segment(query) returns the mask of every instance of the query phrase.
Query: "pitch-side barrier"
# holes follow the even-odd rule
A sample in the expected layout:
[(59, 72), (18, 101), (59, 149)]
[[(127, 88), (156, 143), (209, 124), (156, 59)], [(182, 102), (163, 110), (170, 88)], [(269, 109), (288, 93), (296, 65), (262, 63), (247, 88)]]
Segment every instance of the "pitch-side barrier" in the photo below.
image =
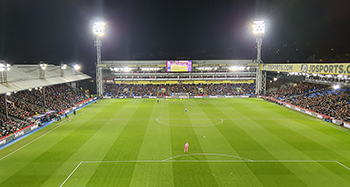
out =
[[(176, 96), (176, 98), (250, 98), (250, 96), (188, 96)], [(148, 98), (155, 99), (159, 98), (163, 99), (165, 97), (149, 96), (133, 96), (129, 97), (125, 96), (117, 96), (113, 97), (109, 96), (103, 96), (104, 99), (109, 99), (114, 98), (121, 99), (132, 98), (137, 99)], [(175, 98), (175, 96), (166, 96), (166, 98)]]
[(337, 125), (346, 127), (346, 128), (350, 129), (350, 124), (334, 118), (321, 114), (317, 113), (313, 111), (309, 110), (293, 105), (289, 103), (284, 102), (274, 98), (266, 96), (259, 96), (264, 99), (281, 105), (297, 111), (303, 113), (307, 114), (314, 117), (319, 118), (326, 121), (330, 122)]

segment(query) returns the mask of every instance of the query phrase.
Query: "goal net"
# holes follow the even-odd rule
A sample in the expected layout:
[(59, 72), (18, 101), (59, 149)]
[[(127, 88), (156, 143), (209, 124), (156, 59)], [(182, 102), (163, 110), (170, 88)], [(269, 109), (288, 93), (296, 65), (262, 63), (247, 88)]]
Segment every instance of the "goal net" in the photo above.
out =
[(174, 94), (175, 98), (185, 99), (189, 98), (189, 93), (176, 93)]

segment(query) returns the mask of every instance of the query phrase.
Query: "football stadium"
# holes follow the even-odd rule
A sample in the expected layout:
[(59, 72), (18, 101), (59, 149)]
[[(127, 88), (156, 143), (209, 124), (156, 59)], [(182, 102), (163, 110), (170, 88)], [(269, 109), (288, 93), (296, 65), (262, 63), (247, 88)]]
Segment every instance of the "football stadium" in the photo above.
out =
[[(56, 186), (60, 187), (123, 186), (350, 186), (350, 89), (349, 85), (350, 63), (264, 63), (261, 59), (261, 47), (264, 28), (262, 22), (257, 22), (257, 59), (221, 59), (215, 60), (175, 59), (153, 60), (101, 60), (101, 40), (103, 29), (95, 27), (97, 54), (96, 77), (91, 77), (79, 71), (79, 66), (53, 65), (42, 63), (35, 65), (11, 65), (2, 60), (0, 66), (1, 83), (0, 88), (0, 118), (1, 122), (0, 143), (0, 186)], [(96, 92), (82, 87), (86, 81), (96, 84)]]

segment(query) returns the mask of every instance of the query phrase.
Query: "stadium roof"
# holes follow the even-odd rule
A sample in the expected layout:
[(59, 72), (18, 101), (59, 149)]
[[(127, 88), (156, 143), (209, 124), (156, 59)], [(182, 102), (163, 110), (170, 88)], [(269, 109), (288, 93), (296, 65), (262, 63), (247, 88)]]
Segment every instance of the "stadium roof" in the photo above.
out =
[(72, 82), (83, 80), (91, 78), (91, 77), (80, 72), (71, 67), (67, 66), (67, 69), (62, 70), (65, 76), (61, 77), (61, 66), (47, 65), (45, 72), (45, 78), (40, 79), (40, 69), (39, 65), (13, 65), (7, 73), (7, 84), (0, 84), (0, 94), (4, 94), (4, 93), (24, 90), (34, 88)]
[[(105, 68), (119, 66), (137, 67), (142, 66), (166, 66), (166, 61), (168, 60), (105, 60), (101, 62), (103, 63), (97, 65), (97, 67)], [(218, 65), (222, 66), (243, 65), (259, 65), (252, 59), (234, 59), (236, 60), (228, 59), (222, 59), (218, 60), (192, 60), (193, 64), (199, 66)], [(181, 61), (183, 60), (178, 60)]]

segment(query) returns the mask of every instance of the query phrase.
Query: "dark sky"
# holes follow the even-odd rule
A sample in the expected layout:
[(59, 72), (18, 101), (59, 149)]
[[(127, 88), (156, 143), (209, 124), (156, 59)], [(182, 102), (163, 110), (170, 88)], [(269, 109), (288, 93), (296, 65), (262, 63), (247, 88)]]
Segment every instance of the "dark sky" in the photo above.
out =
[(184, 58), (199, 59), (256, 58), (255, 39), (251, 32), (250, 24), (255, 19), (263, 18), (267, 26), (266, 33), (263, 43), (263, 60), (267, 62), (276, 62), (288, 60), (295, 61), (302, 61), (313, 54), (320, 56), (332, 49), (341, 54), (349, 52), (350, 34), (350, 0), (230, 0), (226, 1), (212, 0), (189, 0), (185, 1), (179, 0), (168, 1), (162, 0), (57, 0), (0, 0), (0, 59), (4, 59), (12, 64), (37, 63), (41, 60), (50, 64), (62, 62), (80, 62), (85, 72), (93, 70), (96, 57), (96, 50), (93, 44), (92, 23), (99, 18), (103, 19), (106, 23), (106, 35), (102, 38), (102, 60), (121, 59), (167, 59)]

